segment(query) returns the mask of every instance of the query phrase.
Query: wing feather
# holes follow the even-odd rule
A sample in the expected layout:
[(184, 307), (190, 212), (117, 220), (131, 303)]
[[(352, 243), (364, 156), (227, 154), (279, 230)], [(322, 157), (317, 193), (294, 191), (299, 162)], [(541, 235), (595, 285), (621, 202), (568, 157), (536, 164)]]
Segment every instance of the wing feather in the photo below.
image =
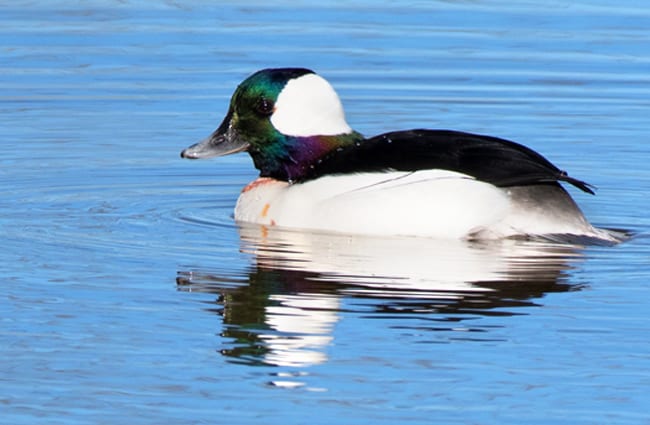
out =
[(448, 130), (429, 130), (417, 129), (413, 130), (386, 133), (367, 139), (361, 143), (345, 147), (332, 152), (314, 165), (301, 181), (309, 180), (329, 174), (344, 174), (360, 172), (376, 172), (388, 170), (403, 171), (416, 171), (428, 169), (442, 169), (459, 172), (500, 187), (518, 186), (545, 183), (554, 184), (563, 181), (593, 195), (593, 187), (587, 183), (572, 177), (558, 168), (540, 154), (518, 143), (494, 137)]

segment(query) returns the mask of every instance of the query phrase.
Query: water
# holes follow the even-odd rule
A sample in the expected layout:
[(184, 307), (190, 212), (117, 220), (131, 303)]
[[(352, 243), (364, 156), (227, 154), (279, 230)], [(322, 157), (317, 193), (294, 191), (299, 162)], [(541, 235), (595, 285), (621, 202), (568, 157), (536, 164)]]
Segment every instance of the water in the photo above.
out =
[[(14, 2), (0, 7), (0, 95), (1, 269), (5, 289), (0, 300), (0, 401), (3, 423), (333, 423), (505, 423), (630, 424), (649, 423), (650, 347), (648, 330), (650, 256), (648, 198), (650, 184), (647, 112), (650, 105), (650, 9), (642, 2), (474, 2), (369, 2), (362, 0), (334, 6), (326, 3), (156, 2)], [(182, 161), (178, 152), (218, 126), (234, 87), (251, 72), (271, 65), (312, 67), (333, 83), (343, 100), (350, 124), (367, 135), (409, 127), (451, 128), (500, 136), (525, 143), (599, 189), (595, 197), (571, 191), (590, 219), (599, 226), (629, 229), (637, 236), (618, 247), (588, 247), (516, 242), (469, 244), (402, 238), (383, 239), (238, 228), (230, 216), (240, 189), (256, 175), (246, 154), (202, 162)]]

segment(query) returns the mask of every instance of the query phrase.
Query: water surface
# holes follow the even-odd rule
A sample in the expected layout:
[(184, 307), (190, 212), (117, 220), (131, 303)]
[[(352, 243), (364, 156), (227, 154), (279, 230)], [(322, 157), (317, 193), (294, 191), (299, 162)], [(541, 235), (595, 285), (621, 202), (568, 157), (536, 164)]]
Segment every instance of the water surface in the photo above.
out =
[[(97, 0), (74, 5), (67, 2), (15, 2), (0, 7), (0, 128), (4, 137), (0, 147), (0, 268), (5, 286), (0, 302), (1, 404), (5, 423), (333, 423), (500, 423), (634, 424), (650, 422), (647, 389), (650, 385), (650, 346), (648, 332), (650, 258), (648, 113), (650, 105), (650, 9), (641, 2), (497, 2), (349, 2), (345, 4), (269, 2), (117, 2)], [(245, 154), (201, 162), (181, 161), (179, 151), (218, 126), (235, 85), (255, 70), (271, 66), (311, 67), (332, 82), (342, 98), (351, 126), (367, 135), (415, 127), (448, 128), (494, 135), (525, 143), (577, 177), (598, 186), (597, 196), (571, 192), (595, 225), (632, 230), (637, 236), (613, 247), (511, 241), (473, 244), (405, 238), (380, 238), (236, 227), (231, 212), (241, 188), (257, 175)]]

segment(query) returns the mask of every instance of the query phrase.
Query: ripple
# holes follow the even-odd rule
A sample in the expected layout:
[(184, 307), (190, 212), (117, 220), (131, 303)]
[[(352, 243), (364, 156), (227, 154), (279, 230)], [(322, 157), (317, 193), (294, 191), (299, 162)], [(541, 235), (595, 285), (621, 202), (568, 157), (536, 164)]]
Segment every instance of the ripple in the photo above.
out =
[[(83, 269), (85, 263), (94, 262), (101, 257), (133, 261), (152, 262), (152, 256), (171, 255), (182, 249), (186, 257), (195, 257), (198, 251), (207, 252), (206, 241), (199, 238), (202, 232), (209, 232), (211, 244), (236, 234), (234, 222), (231, 217), (233, 201), (229, 194), (222, 197), (203, 196), (198, 192), (189, 196), (183, 196), (186, 182), (182, 180), (178, 186), (170, 185), (173, 176), (162, 168), (150, 168), (131, 167), (124, 164), (114, 169), (80, 170), (62, 168), (55, 180), (43, 174), (26, 173), (16, 177), (22, 188), (20, 193), (3, 193), (0, 197), (0, 204), (20, 206), (6, 209), (11, 225), (6, 227), (6, 238), (12, 241), (6, 254), (9, 263), (15, 265), (17, 274), (23, 267), (44, 268), (58, 268), (76, 263)], [(188, 239), (197, 246), (184, 248), (188, 240), (187, 235), (196, 235)]]

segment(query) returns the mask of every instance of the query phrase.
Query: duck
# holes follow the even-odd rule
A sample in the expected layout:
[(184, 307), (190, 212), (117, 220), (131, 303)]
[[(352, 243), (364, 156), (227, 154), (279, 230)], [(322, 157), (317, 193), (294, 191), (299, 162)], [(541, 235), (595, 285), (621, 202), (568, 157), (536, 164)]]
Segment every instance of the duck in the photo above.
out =
[(612, 231), (595, 227), (588, 220), (562, 184), (567, 184), (589, 194), (594, 194), (594, 187), (560, 169), (536, 151), (518, 143), (496, 137), (446, 129), (416, 129), (393, 131), (366, 138), (348, 125), (340, 98), (330, 83), (312, 70), (304, 68), (270, 68), (257, 71), (242, 81), (235, 90), (223, 121), (211, 135), (181, 151), (181, 158), (201, 159), (248, 152), (260, 176), (243, 188), (234, 208), (234, 218), (237, 222), (304, 230), (382, 236), (408, 236), (450, 239), (485, 240), (508, 238), (536, 238), (580, 237), (612, 242), (618, 241), (619, 235)]

